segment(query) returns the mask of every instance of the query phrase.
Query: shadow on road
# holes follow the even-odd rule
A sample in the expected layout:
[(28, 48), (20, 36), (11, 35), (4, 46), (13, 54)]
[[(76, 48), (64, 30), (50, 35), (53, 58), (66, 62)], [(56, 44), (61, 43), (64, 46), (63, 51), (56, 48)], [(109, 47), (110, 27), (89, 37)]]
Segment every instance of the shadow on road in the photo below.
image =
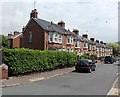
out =
[(83, 71), (85, 70), (79, 71), (74, 70), (71, 72), (78, 73), (90, 73), (87, 71)]
[(117, 63), (113, 65), (117, 66), (120, 66), (120, 64), (119, 63)]

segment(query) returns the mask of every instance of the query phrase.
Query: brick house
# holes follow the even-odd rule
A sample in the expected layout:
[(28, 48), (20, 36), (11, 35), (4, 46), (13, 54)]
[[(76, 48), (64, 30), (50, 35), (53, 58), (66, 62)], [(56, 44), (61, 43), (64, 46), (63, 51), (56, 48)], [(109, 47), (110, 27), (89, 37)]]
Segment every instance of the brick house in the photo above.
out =
[(21, 39), (22, 33), (17, 31), (14, 31), (13, 35), (12, 33), (10, 33), (8, 34), (7, 39), (9, 40), (10, 44), (10, 48), (19, 47), (21, 47), (21, 43), (22, 43)]
[(57, 22), (59, 23), (57, 24), (56, 24), (51, 21), (51, 22), (43, 20), (44, 19), (39, 19), (38, 17), (38, 13), (36, 9), (32, 10), (32, 11), (30, 15), (30, 19), (28, 23), (23, 29), (22, 47), (26, 48), (30, 48), (40, 50), (66, 50), (66, 48), (69, 52), (73, 52), (74, 51), (74, 47), (73, 38), (72, 32), (69, 32), (71, 31), (65, 29), (65, 25), (64, 21)]
[(36, 9), (34, 9), (30, 14), (30, 19), (25, 27), (23, 27), (21, 43), (21, 47), (34, 49), (37, 50), (57, 50), (62, 51), (60, 50), (71, 52), (75, 52), (80, 56), (84, 53), (89, 53), (89, 55), (96, 54), (97, 54), (98, 57), (102, 57), (103, 56), (112, 54), (112, 49), (107, 44), (102, 42), (103, 41), (96, 40), (96, 42), (94, 38), (92, 38), (88, 39), (88, 35), (87, 34), (83, 34), (81, 37), (78, 29), (73, 29), (73, 31), (67, 30), (65, 27), (65, 22), (61, 20), (56, 24), (51, 21), (51, 22), (41, 19), (38, 18), (38, 13)]

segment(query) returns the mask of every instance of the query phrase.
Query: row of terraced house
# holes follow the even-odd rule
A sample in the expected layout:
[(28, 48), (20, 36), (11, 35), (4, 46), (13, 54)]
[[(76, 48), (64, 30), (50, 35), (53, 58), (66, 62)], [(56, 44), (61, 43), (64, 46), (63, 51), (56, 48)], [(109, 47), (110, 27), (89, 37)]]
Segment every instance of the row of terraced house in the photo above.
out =
[(56, 24), (51, 21), (51, 22), (41, 19), (38, 18), (38, 13), (36, 9), (34, 9), (30, 14), (30, 19), (27, 24), (27, 25), (22, 28), (22, 32), (16, 32), (15, 30), (14, 34), (10, 33), (8, 34), (8, 38), (10, 41), (12, 45), (11, 44), (11, 48), (16, 47), (20, 47), (33, 49), (38, 50), (57, 50), (62, 51), (60, 50), (71, 52), (75, 52), (80, 56), (85, 53), (89, 53), (90, 55), (95, 54), (99, 57), (105, 56), (112, 55), (113, 51), (111, 47), (107, 44), (102, 41), (96, 40), (94, 39), (96, 38), (91, 38), (89, 39), (87, 34), (80, 35), (79, 30), (77, 29), (73, 29), (73, 31), (67, 30), (65, 27), (65, 22), (61, 20), (61, 21)]

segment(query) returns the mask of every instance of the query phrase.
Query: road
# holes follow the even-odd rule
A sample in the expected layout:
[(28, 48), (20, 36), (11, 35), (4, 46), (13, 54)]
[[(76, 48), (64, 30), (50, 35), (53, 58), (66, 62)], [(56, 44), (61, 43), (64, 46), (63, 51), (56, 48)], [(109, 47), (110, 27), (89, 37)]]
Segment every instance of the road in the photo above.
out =
[(29, 84), (20, 85), (20, 86), (9, 87), (3, 88), (3, 95), (107, 95), (107, 94), (111, 88), (118, 75), (118, 67), (120, 67), (119, 65), (115, 64), (98, 64), (96, 69), (97, 70), (91, 73), (80, 73), (74, 72), (74, 71), (69, 73), (65, 75), (58, 76), (51, 78), (39, 81), (34, 82)]

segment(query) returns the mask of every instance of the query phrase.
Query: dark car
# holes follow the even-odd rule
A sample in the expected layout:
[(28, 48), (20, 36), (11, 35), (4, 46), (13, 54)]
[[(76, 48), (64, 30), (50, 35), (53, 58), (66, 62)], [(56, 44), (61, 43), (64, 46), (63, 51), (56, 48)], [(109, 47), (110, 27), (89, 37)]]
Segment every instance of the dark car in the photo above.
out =
[(106, 56), (104, 60), (105, 63), (108, 63), (113, 64), (115, 61), (115, 59), (110, 56)]
[(91, 61), (93, 60), (81, 59), (76, 63), (75, 68), (76, 71), (80, 71), (85, 70), (90, 72), (91, 73), (93, 71), (95, 71), (96, 66), (94, 62)]

